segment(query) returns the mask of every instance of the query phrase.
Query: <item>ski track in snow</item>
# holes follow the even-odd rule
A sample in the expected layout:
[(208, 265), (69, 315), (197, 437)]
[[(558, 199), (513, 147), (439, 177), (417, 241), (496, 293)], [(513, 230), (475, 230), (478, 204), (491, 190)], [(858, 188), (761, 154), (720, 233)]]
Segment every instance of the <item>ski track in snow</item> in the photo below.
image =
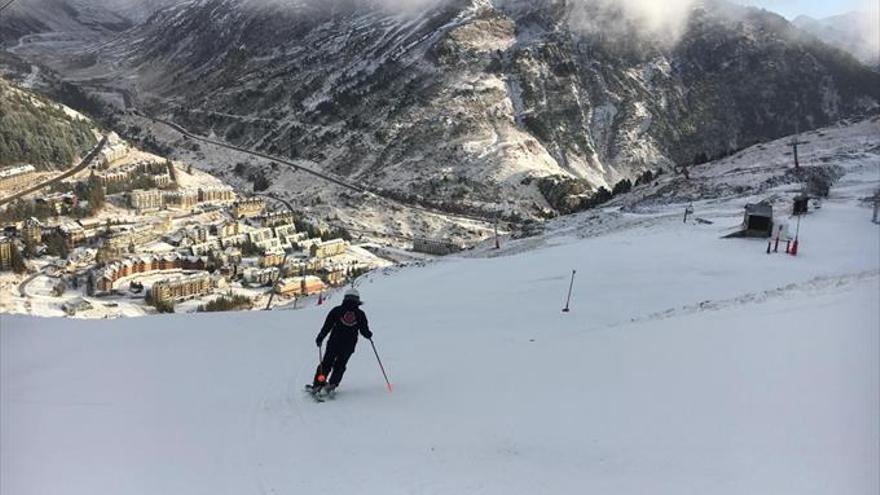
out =
[(875, 269), (842, 275), (816, 277), (804, 283), (790, 283), (774, 289), (747, 293), (732, 298), (715, 300), (707, 300), (696, 303), (668, 309), (639, 317), (634, 317), (628, 322), (622, 322), (610, 324), (604, 328), (617, 328), (631, 324), (672, 318), (710, 311), (718, 311), (734, 307), (752, 304), (761, 304), (777, 299), (787, 299), (796, 294), (828, 293), (830, 289), (839, 290), (854, 290), (861, 284), (872, 282), (876, 284), (880, 276), (880, 270)]

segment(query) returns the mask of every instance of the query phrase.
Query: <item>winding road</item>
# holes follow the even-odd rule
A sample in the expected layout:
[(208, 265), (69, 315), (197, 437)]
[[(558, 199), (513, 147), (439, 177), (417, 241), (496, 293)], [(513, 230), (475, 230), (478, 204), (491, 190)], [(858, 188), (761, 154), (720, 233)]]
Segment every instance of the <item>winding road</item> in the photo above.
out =
[(451, 213), (436, 209), (402, 202), (398, 199), (394, 198), (380, 190), (373, 189), (349, 182), (342, 178), (304, 166), (279, 157), (240, 147), (192, 133), (178, 124), (167, 120), (148, 116), (141, 112), (135, 111), (136, 115), (151, 121), (165, 125), (185, 136), (195, 140), (276, 162), (311, 175), (344, 188), (355, 191), (368, 194), (400, 207), (455, 219), (494, 225), (497, 219), (458, 213)]
[(74, 175), (87, 168), (91, 162), (103, 148), (107, 142), (107, 136), (104, 136), (98, 144), (83, 158), (79, 164), (59, 175), (40, 183), (25, 190), (0, 199), (0, 205), (6, 204), (29, 194), (33, 193)]

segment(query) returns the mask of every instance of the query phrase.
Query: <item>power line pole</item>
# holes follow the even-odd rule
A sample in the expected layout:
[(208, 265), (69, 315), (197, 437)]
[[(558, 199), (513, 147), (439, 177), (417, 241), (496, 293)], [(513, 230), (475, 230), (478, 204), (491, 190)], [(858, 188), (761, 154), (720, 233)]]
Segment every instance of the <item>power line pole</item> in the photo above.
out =
[(792, 146), (795, 169), (799, 169), (799, 162), (798, 145), (802, 144), (806, 144), (806, 142), (801, 142), (799, 138), (799, 121), (800, 117), (799, 102), (795, 102), (795, 132), (794, 136), (790, 144), (791, 148)]

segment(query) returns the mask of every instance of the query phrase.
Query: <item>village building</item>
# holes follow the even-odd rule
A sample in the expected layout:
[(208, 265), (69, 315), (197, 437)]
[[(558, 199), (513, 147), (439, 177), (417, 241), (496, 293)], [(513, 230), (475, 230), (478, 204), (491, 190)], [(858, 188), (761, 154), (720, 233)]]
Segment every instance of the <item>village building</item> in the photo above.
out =
[(12, 266), (12, 259), (14, 247), (13, 241), (11, 238), (4, 236), (0, 236), (0, 270), (10, 270)]
[(164, 198), (166, 206), (173, 208), (184, 209), (186, 210), (191, 209), (198, 204), (198, 192), (190, 189), (181, 189), (181, 190), (165, 192)]
[(266, 250), (264, 254), (260, 258), (259, 262), (261, 267), (277, 266), (282, 264), (284, 261), (285, 252), (279, 248), (274, 249)]
[(21, 233), (22, 239), (35, 245), (41, 243), (42, 239), (42, 233), (43, 227), (41, 222), (33, 217), (31, 217), (23, 221)]
[(88, 238), (86, 234), (86, 230), (79, 224), (74, 222), (66, 222), (58, 227), (58, 231), (64, 240), (67, 247), (72, 248), (79, 246), (85, 243)]
[(325, 286), (322, 280), (315, 276), (306, 276), (304, 277), (294, 277), (281, 279), (275, 284), (274, 289), (277, 294), (289, 297), (295, 297), (303, 295), (308, 295), (320, 292), (324, 290)]
[(140, 161), (138, 162), (110, 169), (92, 173), (91, 179), (104, 186), (129, 183), (133, 181), (136, 176), (148, 176), (156, 187), (164, 187), (171, 184), (172, 180), (168, 172), (168, 168), (164, 163), (156, 161)]
[(151, 242), (156, 239), (157, 235), (153, 225), (139, 225), (128, 230), (122, 231), (112, 235), (105, 240), (105, 245), (111, 249), (119, 250), (123, 251), (127, 250), (132, 246), (136, 247)]
[(61, 215), (65, 210), (66, 208), (78, 206), (78, 199), (74, 193), (55, 193), (35, 198), (36, 203), (45, 205), (51, 208), (57, 215)]
[(153, 285), (148, 296), (156, 303), (161, 304), (173, 303), (206, 295), (211, 293), (214, 287), (214, 283), (211, 276), (206, 273), (178, 277), (157, 282)]
[(228, 221), (216, 226), (215, 229), (218, 236), (222, 238), (232, 236), (239, 235), (242, 230), (240, 222), (236, 221)]
[(236, 247), (228, 247), (223, 249), (223, 253), (224, 259), (225, 264), (237, 264), (241, 263), (242, 259), (242, 254), (240, 249)]
[(321, 278), (327, 283), (332, 286), (339, 286), (346, 283), (349, 272), (349, 266), (341, 263), (335, 263), (331, 264), (326, 264), (319, 269), (318, 272)]
[(313, 257), (320, 258), (321, 259), (345, 254), (349, 243), (342, 239), (333, 239), (331, 240), (325, 241), (315, 244), (310, 247), (310, 251)]
[(277, 267), (257, 268), (250, 267), (252, 268), (246, 268), (243, 272), (243, 278), (246, 283), (257, 286), (263, 286), (272, 284), (279, 279), (279, 270)]
[(213, 251), (218, 251), (222, 249), (219, 239), (212, 239), (205, 242), (193, 245), (189, 247), (192, 255), (197, 256), (207, 256)]
[(284, 252), (284, 247), (280, 239), (274, 238), (270, 238), (268, 239), (254, 243), (257, 247), (265, 253), (274, 252)]
[(243, 233), (237, 235), (221, 237), (220, 241), (223, 248), (227, 248), (237, 246), (239, 246), (248, 242), (248, 235)]
[(323, 240), (319, 238), (307, 238), (299, 241), (298, 244), (301, 250), (306, 254), (311, 255), (311, 250), (312, 246), (322, 244)]
[[(296, 240), (298, 233), (295, 226), (291, 224), (287, 224), (289, 225), (284, 225), (273, 228), (274, 234), (276, 238), (282, 239), (283, 243), (289, 244), (292, 242), (296, 242)], [(302, 238), (305, 238), (306, 233), (303, 233)]]
[(114, 162), (124, 157), (129, 153), (129, 149), (127, 145), (115, 132), (111, 132), (108, 136), (107, 142), (103, 147), (100, 152), (97, 160), (99, 165), (105, 167)]
[(216, 268), (228, 276), (233, 276), (237, 274), (237, 270), (236, 265), (240, 264), (242, 259), (240, 250), (236, 248), (230, 248), (226, 249), (215, 249), (208, 254), (209, 260), (213, 260)]
[(413, 251), (440, 256), (444, 256), (458, 252), (462, 250), (461, 246), (451, 242), (446, 241), (420, 238), (418, 238), (413, 241)]
[(170, 176), (166, 174), (158, 174), (150, 176), (151, 181), (152, 181), (155, 188), (165, 189), (172, 185), (172, 180)]
[(115, 170), (111, 172), (107, 172), (93, 173), (91, 179), (92, 180), (105, 187), (113, 184), (119, 184), (127, 182), (131, 179), (132, 173), (126, 170)]
[(99, 218), (86, 218), (77, 220), (77, 223), (81, 226), (86, 230), (99, 230), (107, 225), (107, 221)]
[(264, 199), (259, 198), (246, 198), (233, 203), (232, 212), (234, 217), (237, 218), (251, 217), (260, 215), (264, 209), (266, 204)]
[(274, 239), (274, 232), (269, 228), (264, 228), (260, 229), (257, 229), (250, 232), (248, 234), (250, 242), (258, 245), (261, 243)]
[(211, 186), (207, 187), (201, 187), (198, 191), (198, 202), (224, 202), (233, 201), (235, 198), (235, 194), (232, 188), (228, 186)]
[(130, 257), (110, 263), (102, 268), (92, 269), (89, 273), (89, 277), (92, 291), (109, 292), (118, 280), (134, 275), (160, 271), (180, 270), (195, 271), (201, 271), (207, 269), (209, 262), (206, 256), (185, 256), (174, 253), (170, 253), (161, 256), (153, 255), (144, 255)]
[(161, 209), (164, 205), (164, 195), (162, 191), (154, 189), (148, 190), (136, 190), (129, 193), (129, 203), (130, 207), (139, 211), (140, 212), (144, 211)]
[(280, 211), (276, 212), (271, 212), (264, 215), (260, 218), (260, 222), (263, 227), (270, 228), (285, 225), (290, 225), (295, 223), (295, 215), (289, 211)]
[(288, 256), (287, 260), (284, 266), (284, 272), (288, 275), (303, 275), (309, 273), (314, 273), (325, 267), (325, 261), (317, 258), (297, 257)]
[(25, 165), (13, 166), (0, 168), (0, 188), (12, 188), (30, 184), (36, 172), (36, 168), (32, 165), (27, 164)]
[(204, 226), (188, 226), (185, 231), (185, 236), (192, 240), (194, 244), (195, 243), (200, 243), (207, 242), (211, 236), (210, 231), (210, 227)]

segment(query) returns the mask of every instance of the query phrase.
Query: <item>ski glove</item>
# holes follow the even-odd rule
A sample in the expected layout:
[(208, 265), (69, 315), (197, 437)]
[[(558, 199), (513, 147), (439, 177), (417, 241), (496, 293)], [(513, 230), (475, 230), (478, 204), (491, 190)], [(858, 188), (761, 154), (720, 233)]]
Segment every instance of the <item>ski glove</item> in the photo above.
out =
[(364, 337), (371, 341), (373, 334), (373, 333), (369, 330), (364, 330), (362, 333)]

